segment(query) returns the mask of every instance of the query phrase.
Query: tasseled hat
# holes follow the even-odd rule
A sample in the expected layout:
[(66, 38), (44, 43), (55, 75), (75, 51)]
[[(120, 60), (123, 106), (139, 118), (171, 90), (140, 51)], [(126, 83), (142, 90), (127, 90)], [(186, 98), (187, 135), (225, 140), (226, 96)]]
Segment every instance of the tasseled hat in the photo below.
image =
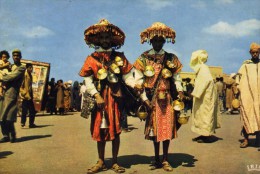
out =
[(150, 43), (150, 40), (155, 36), (161, 36), (166, 39), (167, 42), (172, 42), (173, 44), (175, 43), (175, 39), (176, 35), (174, 30), (171, 28), (160, 22), (156, 22), (152, 24), (152, 26), (144, 30), (140, 35), (141, 39), (141, 43), (147, 42)]
[(93, 25), (86, 29), (84, 33), (84, 39), (87, 45), (91, 46), (89, 47), (94, 47), (98, 45), (99, 39), (98, 34), (102, 32), (110, 32), (112, 36), (111, 42), (111, 46), (116, 49), (120, 48), (124, 43), (125, 38), (125, 34), (124, 33), (121, 29), (116, 26), (112, 24), (106, 19), (101, 19), (99, 22), (99, 23)]

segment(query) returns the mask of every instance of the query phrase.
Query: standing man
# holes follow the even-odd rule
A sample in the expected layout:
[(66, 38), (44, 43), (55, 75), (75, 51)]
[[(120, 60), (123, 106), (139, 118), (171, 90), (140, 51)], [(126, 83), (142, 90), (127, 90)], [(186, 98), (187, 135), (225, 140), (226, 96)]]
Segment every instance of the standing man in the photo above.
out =
[(123, 103), (122, 97), (123, 97), (122, 85), (124, 85), (122, 81), (133, 88), (134, 77), (131, 72), (132, 66), (125, 57), (123, 53), (115, 51), (115, 50), (120, 48), (124, 43), (125, 35), (122, 30), (105, 19), (102, 19), (99, 23), (89, 27), (84, 32), (86, 44), (95, 48), (95, 52), (86, 58), (85, 62), (79, 74), (80, 76), (85, 77), (86, 88), (86, 92), (95, 98), (97, 106), (92, 112), (91, 119), (91, 133), (93, 140), (97, 141), (97, 147), (99, 160), (94, 166), (88, 169), (88, 173), (94, 173), (105, 170), (107, 169), (104, 160), (106, 141), (112, 141), (112, 154), (113, 158), (112, 165), (112, 169), (117, 173), (121, 173), (126, 172), (124, 168), (118, 165), (117, 158), (119, 150), (121, 129), (120, 122), (123, 109), (121, 104)]
[(81, 110), (83, 106), (84, 96), (86, 95), (84, 95), (86, 91), (86, 86), (85, 81), (84, 79), (80, 88), (81, 104)]
[(215, 85), (214, 80), (206, 63), (208, 58), (208, 53), (204, 50), (200, 50), (193, 52), (190, 61), (190, 67), (195, 71), (196, 75), (194, 89), (192, 93), (193, 97), (193, 102), (192, 123), (191, 128), (192, 132), (201, 135), (191, 140), (201, 143), (207, 143), (211, 142), (211, 135), (215, 133), (215, 129), (219, 128), (220, 126), (218, 118), (219, 111), (218, 108), (218, 98), (217, 89)]
[(29, 110), (29, 128), (35, 128), (36, 126), (34, 123), (35, 119), (35, 115), (36, 113), (33, 101), (33, 97), (32, 80), (32, 76), (33, 66), (31, 63), (27, 63), (26, 65), (26, 69), (23, 80), (22, 85), (20, 89), (20, 94), (22, 101), (22, 108), (21, 123), (21, 127), (24, 127), (26, 122), (26, 117)]
[(186, 78), (186, 91), (184, 93), (185, 96), (184, 99), (185, 97), (184, 101), (185, 105), (184, 110), (184, 114), (187, 114), (187, 111), (190, 110), (191, 110), (191, 114), (192, 112), (192, 110), (193, 98), (191, 94), (194, 88), (192, 84), (190, 83), (191, 79), (190, 78)]
[(57, 96), (57, 90), (55, 88), (55, 78), (51, 78), (51, 81), (49, 83), (49, 92), (48, 101), (48, 105), (50, 112), (51, 115), (53, 115), (53, 112), (56, 116), (57, 114), (56, 104)]
[(221, 81), (221, 77), (218, 78), (217, 76), (216, 80), (216, 84), (218, 95), (218, 105), (220, 106), (218, 106), (220, 113), (223, 113), (224, 112), (223, 103), (224, 89), (224, 85)]
[(12, 67), (12, 71), (8, 74), (4, 75), (0, 81), (2, 81), (6, 86), (6, 90), (4, 95), (4, 99), (0, 101), (0, 114), (1, 128), (3, 136), (3, 137), (0, 141), (1, 142), (9, 142), (9, 140), (12, 144), (16, 139), (16, 135), (14, 123), (17, 119), (17, 110), (18, 112), (17, 103), (17, 99), (19, 94), (19, 90), (23, 80), (24, 73), (26, 69), (25, 65), (22, 65), (20, 61), (22, 57), (21, 51), (17, 49), (14, 49), (12, 53), (14, 64)]
[[(168, 152), (170, 141), (177, 136), (176, 114), (173, 110), (171, 103), (178, 95), (182, 100), (183, 96), (183, 90), (179, 73), (181, 71), (182, 65), (177, 56), (171, 53), (167, 53), (163, 48), (166, 41), (173, 43), (175, 42), (175, 31), (171, 28), (160, 22), (156, 22), (150, 27), (141, 32), (141, 43), (147, 42), (152, 44), (152, 49), (146, 51), (138, 58), (134, 64), (135, 69), (135, 76), (136, 82), (139, 86), (143, 86), (145, 90), (141, 95), (142, 100), (145, 101), (146, 106), (148, 106), (150, 113), (146, 120), (145, 133), (145, 139), (151, 140), (153, 141), (155, 157), (155, 163), (151, 165), (150, 169), (153, 170), (158, 168), (162, 168), (166, 171), (172, 171), (173, 169), (168, 161)], [(160, 142), (162, 142), (163, 148), (163, 158), (161, 162), (159, 155), (160, 146)]]
[(234, 109), (232, 105), (232, 101), (236, 98), (238, 98), (239, 92), (237, 88), (236, 79), (235, 81), (236, 77), (236, 73), (231, 73), (229, 78), (227, 79), (226, 84), (226, 107), (228, 110), (227, 109), (227, 114), (232, 114)]
[(260, 45), (256, 43), (251, 43), (250, 48), (251, 59), (244, 61), (238, 72), (240, 77), (239, 79), (237, 78), (239, 85), (240, 94), (241, 114), (241, 119), (243, 123), (242, 133), (244, 137), (244, 141), (240, 144), (240, 147), (243, 148), (247, 147), (249, 143), (248, 138), (250, 134), (255, 134), (256, 138), (255, 145), (259, 147), (260, 145), (260, 89), (260, 62), (259, 64)]

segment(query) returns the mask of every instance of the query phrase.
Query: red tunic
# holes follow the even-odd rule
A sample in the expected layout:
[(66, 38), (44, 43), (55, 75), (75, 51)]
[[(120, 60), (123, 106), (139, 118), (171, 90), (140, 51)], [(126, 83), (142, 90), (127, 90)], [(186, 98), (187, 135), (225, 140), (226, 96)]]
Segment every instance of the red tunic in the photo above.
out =
[[(93, 114), (92, 113), (91, 127), (90, 127), (93, 140), (100, 141), (109, 141), (114, 139), (117, 135), (121, 133), (120, 121), (121, 113), (122, 112), (119, 107), (119, 101), (117, 100), (111, 95), (112, 93), (113, 86), (111, 85), (107, 85), (105, 89), (100, 94), (103, 98), (105, 102), (105, 107), (106, 117), (108, 122), (109, 128), (107, 129), (100, 129), (101, 122), (102, 118), (102, 113), (99, 109), (95, 110)], [(102, 63), (100, 62), (104, 61), (105, 63), (109, 62), (111, 52), (94, 52), (93, 54), (87, 57), (83, 66), (79, 74), (80, 76), (85, 77), (92, 75), (94, 76), (94, 81), (98, 80), (97, 78), (97, 74), (98, 70), (102, 68)], [(123, 75), (129, 73), (132, 68), (132, 66), (128, 61), (124, 55), (124, 54), (119, 52), (115, 52), (115, 56), (117, 56), (121, 57), (124, 63), (124, 64), (120, 69), (120, 73)], [(104, 68), (108, 69), (108, 67), (104, 66)]]
[[(172, 101), (170, 93), (169, 94), (170, 88), (170, 81), (167, 79), (161, 78), (159, 83), (157, 91), (163, 91), (167, 92), (166, 99), (164, 100), (158, 100), (158, 93), (155, 93), (155, 99), (153, 105), (153, 110), (150, 119), (145, 120), (147, 121), (145, 129), (145, 138), (148, 139), (154, 139), (149, 136), (149, 131), (151, 127), (154, 129), (155, 141), (159, 142), (162, 141), (169, 140), (177, 136), (176, 124), (176, 120), (174, 115), (174, 111), (171, 105), (171, 101)], [(144, 81), (144, 85), (146, 89), (150, 89), (154, 87), (161, 71), (163, 67), (164, 54), (162, 55), (148, 55), (149, 50), (141, 55), (134, 64), (134, 67), (142, 72), (144, 71), (146, 65), (152, 65), (155, 71), (155, 75), (151, 77), (146, 77)], [(181, 71), (182, 65), (178, 59), (175, 55), (171, 54), (172, 60), (176, 68), (170, 69), (173, 75)]]

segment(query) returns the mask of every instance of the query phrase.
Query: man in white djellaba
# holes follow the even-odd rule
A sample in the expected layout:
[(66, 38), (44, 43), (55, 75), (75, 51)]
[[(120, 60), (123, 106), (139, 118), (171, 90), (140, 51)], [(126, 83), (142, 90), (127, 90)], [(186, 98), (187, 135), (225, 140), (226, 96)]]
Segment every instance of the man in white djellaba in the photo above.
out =
[[(239, 90), (241, 94), (240, 101), (242, 127), (242, 133), (244, 137), (244, 141), (240, 144), (240, 148), (246, 148), (249, 144), (249, 135), (256, 135), (255, 144), (256, 147), (260, 147), (260, 61), (259, 57), (260, 53), (260, 45), (256, 43), (252, 43), (250, 46), (251, 59), (245, 60), (240, 68), (238, 72), (237, 81)], [(257, 150), (260, 151), (260, 148)]]
[(218, 98), (217, 88), (215, 85), (214, 80), (206, 63), (208, 58), (208, 53), (204, 50), (198, 50), (194, 52), (193, 51), (190, 62), (190, 67), (195, 71), (196, 75), (194, 89), (192, 93), (193, 99), (193, 104), (192, 121), (191, 130), (195, 133), (201, 135), (191, 140), (200, 143), (208, 143), (212, 142), (211, 134), (212, 136), (215, 132), (215, 129), (220, 127), (219, 121)]

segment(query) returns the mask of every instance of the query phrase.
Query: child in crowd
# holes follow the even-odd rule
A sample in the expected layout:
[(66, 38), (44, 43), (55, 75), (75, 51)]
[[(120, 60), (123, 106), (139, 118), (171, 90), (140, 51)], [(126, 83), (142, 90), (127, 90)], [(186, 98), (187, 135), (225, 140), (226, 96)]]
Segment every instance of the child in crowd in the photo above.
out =
[[(10, 57), (9, 53), (5, 50), (4, 50), (0, 52), (0, 77), (1, 79), (3, 75), (8, 74), (11, 70), (11, 64), (8, 60)], [(0, 82), (0, 98), (4, 97), (3, 96), (4, 90), (4, 86), (2, 82)]]

